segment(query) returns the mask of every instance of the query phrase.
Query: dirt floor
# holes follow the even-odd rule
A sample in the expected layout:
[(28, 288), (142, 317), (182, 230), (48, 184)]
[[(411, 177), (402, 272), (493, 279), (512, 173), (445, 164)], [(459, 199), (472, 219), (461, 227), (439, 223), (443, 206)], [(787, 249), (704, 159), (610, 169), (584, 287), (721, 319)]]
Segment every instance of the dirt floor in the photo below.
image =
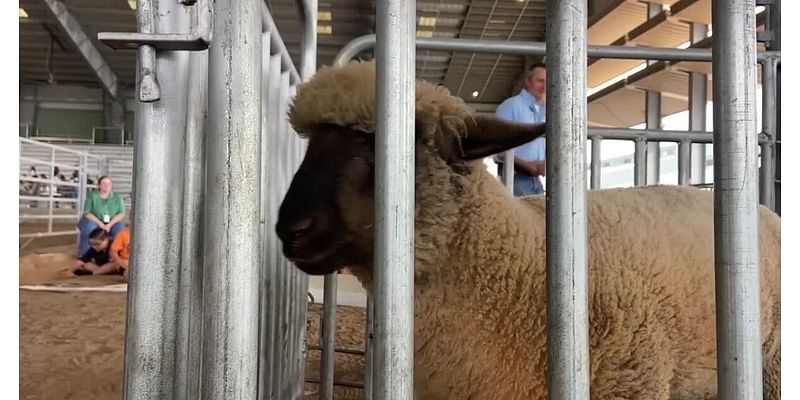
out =
[[(66, 268), (73, 259), (74, 246), (66, 246), (29, 249), (20, 258), (20, 399), (32, 400), (109, 399), (121, 399), (126, 294), (121, 276), (66, 278), (60, 276), (60, 271)], [(365, 309), (341, 306), (337, 312), (337, 348), (364, 350)], [(363, 382), (363, 355), (336, 354), (336, 381), (350, 382), (359, 384)], [(321, 305), (312, 305), (309, 309), (308, 345), (319, 345)], [(85, 288), (101, 286), (117, 289), (117, 292), (56, 292), (25, 289), (29, 285)], [(363, 399), (362, 389), (336, 386), (335, 399)], [(318, 378), (319, 351), (310, 351), (306, 365), (306, 378)], [(309, 383), (306, 387), (307, 399), (317, 399), (316, 385)]]

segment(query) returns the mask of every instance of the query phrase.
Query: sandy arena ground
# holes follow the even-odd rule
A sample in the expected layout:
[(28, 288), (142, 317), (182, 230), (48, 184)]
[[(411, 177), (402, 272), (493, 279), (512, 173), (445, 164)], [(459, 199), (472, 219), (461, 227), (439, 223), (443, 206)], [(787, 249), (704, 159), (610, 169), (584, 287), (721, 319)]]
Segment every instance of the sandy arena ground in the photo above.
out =
[[(58, 271), (65, 269), (73, 259), (74, 246), (26, 248), (20, 258), (20, 400), (121, 399), (126, 292), (64, 292), (23, 290), (22, 285), (35, 285), (81, 287), (103, 286), (124, 287), (121, 276), (62, 278)], [(364, 308), (338, 307), (337, 318), (337, 348), (364, 350), (365, 317)], [(336, 381), (363, 383), (363, 356), (336, 354)], [(309, 310), (309, 345), (319, 345), (321, 305), (312, 305)], [(319, 351), (310, 351), (306, 366), (306, 377), (318, 379)], [(362, 399), (362, 389), (336, 386), (335, 399)], [(316, 384), (306, 384), (307, 399), (317, 399)]]

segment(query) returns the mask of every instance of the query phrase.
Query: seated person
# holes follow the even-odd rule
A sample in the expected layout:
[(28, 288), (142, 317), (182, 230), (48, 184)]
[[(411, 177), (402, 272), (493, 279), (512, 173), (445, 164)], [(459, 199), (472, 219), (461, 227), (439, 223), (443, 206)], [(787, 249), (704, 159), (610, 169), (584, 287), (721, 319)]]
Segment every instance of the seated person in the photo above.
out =
[(100, 228), (110, 233), (110, 238), (114, 238), (118, 233), (124, 229), (126, 225), (123, 221), (125, 217), (125, 212), (124, 201), (121, 195), (112, 191), (113, 184), (111, 180), (108, 176), (104, 176), (99, 179), (99, 191), (91, 192), (87, 197), (84, 206), (84, 215), (78, 223), (80, 234), (79, 249), (78, 254), (82, 255), (89, 250), (89, 234), (97, 228)]
[(109, 233), (101, 228), (97, 228), (90, 233), (89, 238), (90, 247), (66, 272), (66, 276), (73, 277), (83, 275), (96, 275), (111, 274), (119, 272), (119, 267), (111, 259), (108, 251), (111, 243), (111, 238)]
[(124, 280), (128, 282), (128, 278), (130, 251), (130, 244), (131, 228), (127, 227), (117, 235), (112, 244), (110, 255), (111, 259), (119, 268), (123, 273)]

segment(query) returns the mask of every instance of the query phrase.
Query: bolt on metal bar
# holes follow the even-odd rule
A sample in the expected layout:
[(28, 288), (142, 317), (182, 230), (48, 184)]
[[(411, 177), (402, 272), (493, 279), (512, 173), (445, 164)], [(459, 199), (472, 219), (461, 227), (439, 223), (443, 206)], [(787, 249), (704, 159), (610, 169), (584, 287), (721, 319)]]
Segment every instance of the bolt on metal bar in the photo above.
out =
[(201, 394), (203, 399), (255, 399), (257, 393), (259, 255), (258, 244), (252, 239), (259, 237), (259, 193), (255, 190), (259, 183), (259, 152), (261, 97), (261, 20), (258, 0), (218, 0), (215, 5), (214, 36), (217, 42), (209, 50), (209, 94), (209, 113), (207, 147), (207, 179), (206, 204), (206, 223), (204, 247), (204, 305), (202, 383)]
[(376, 16), (377, 35), (376, 62), (376, 93), (377, 111), (375, 185), (376, 205), (374, 286), (375, 306), (375, 341), (373, 390), (375, 399), (413, 399), (414, 339), (414, 183), (415, 60), (416, 2), (400, 0), (386, 0), (377, 3)]
[(546, 216), (547, 356), (548, 393), (551, 400), (589, 400), (588, 277), (586, 182), (586, 151), (587, 124), (586, 81), (587, 47), (586, 37), (587, 3), (581, 0), (547, 0), (547, 14), (546, 41), (551, 50), (548, 61), (551, 71), (548, 75), (547, 130), (547, 170), (548, 182)]
[(755, 103), (756, 53), (756, 32), (754, 2), (747, 0), (712, 0), (712, 19), (715, 40), (712, 45), (714, 59), (712, 64), (714, 109), (714, 197), (715, 267), (718, 397), (722, 399), (762, 399), (762, 367), (759, 253)]

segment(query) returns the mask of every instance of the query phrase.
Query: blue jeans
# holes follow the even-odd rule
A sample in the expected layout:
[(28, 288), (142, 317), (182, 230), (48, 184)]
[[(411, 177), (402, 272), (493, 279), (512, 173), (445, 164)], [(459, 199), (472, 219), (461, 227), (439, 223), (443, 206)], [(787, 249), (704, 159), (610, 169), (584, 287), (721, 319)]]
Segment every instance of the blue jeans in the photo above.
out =
[[(544, 193), (543, 186), (539, 177), (537, 176), (532, 176), (520, 171), (515, 171), (514, 178), (513, 193), (515, 197), (521, 197), (540, 194)], [(502, 180), (502, 171), (503, 165), (498, 163), (498, 175)]]
[[(86, 253), (90, 249), (89, 236), (93, 230), (99, 228), (97, 224), (83, 217), (78, 223), (78, 228), (80, 233), (79, 244), (79, 257)], [(113, 225), (110, 232), (112, 239), (120, 232), (126, 228), (126, 224), (121, 221)]]

